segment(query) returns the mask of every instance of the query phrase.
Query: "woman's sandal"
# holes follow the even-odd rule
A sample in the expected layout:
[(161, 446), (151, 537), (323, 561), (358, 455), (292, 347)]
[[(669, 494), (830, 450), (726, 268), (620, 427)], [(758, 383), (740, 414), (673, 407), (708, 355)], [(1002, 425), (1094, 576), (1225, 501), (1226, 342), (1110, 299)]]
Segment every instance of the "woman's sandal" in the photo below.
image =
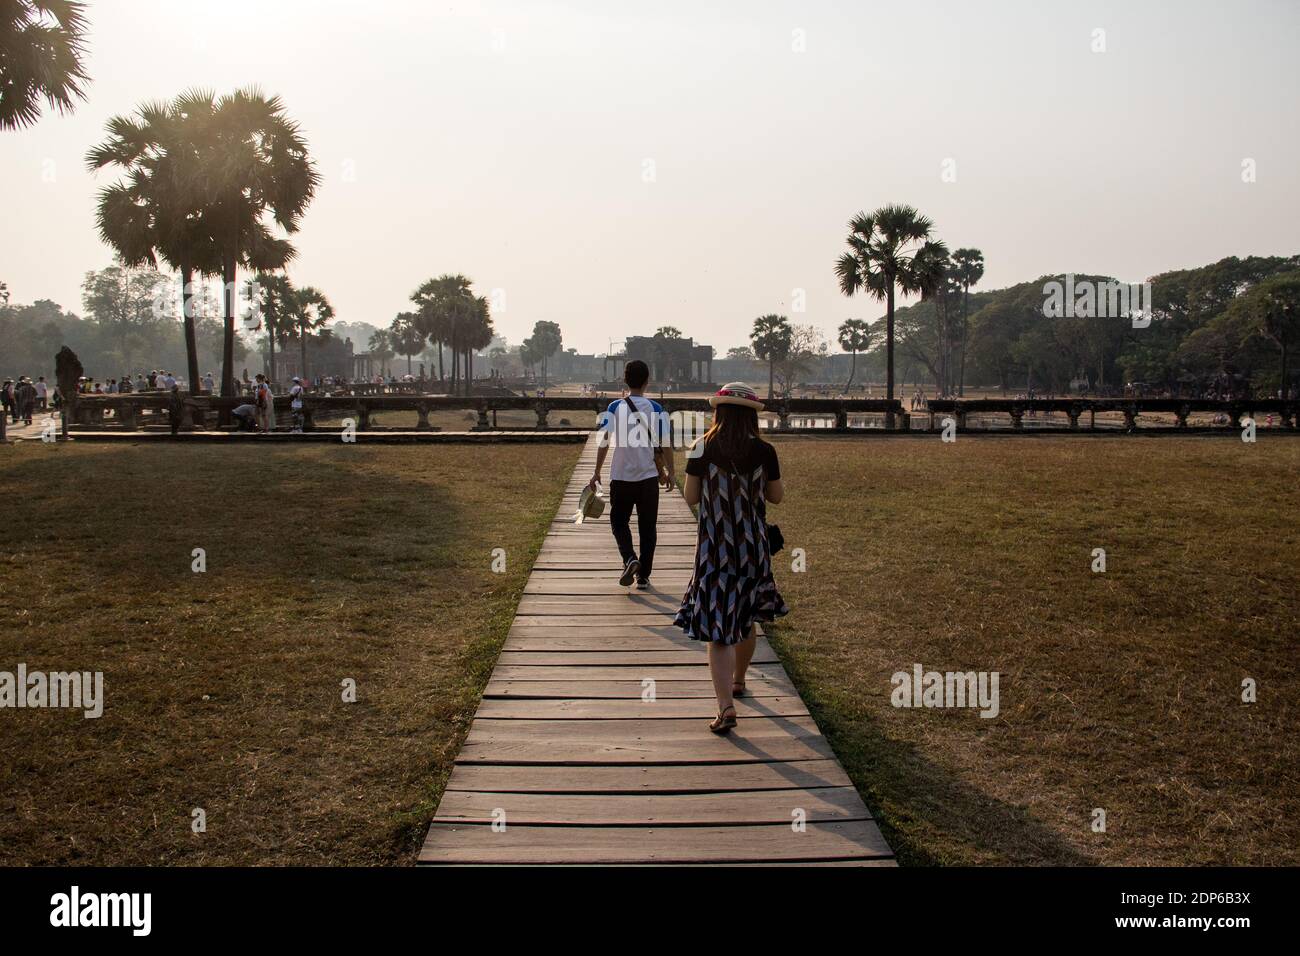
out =
[[(729, 733), (731, 729), (737, 725), (737, 718), (734, 706), (728, 706), (720, 712), (715, 720), (708, 725), (710, 730), (716, 734), (723, 735)], [(730, 716), (726, 715), (730, 712)]]
[(742, 698), (746, 696), (746, 683), (742, 682), (733, 682), (732, 688), (733, 696), (734, 697)]

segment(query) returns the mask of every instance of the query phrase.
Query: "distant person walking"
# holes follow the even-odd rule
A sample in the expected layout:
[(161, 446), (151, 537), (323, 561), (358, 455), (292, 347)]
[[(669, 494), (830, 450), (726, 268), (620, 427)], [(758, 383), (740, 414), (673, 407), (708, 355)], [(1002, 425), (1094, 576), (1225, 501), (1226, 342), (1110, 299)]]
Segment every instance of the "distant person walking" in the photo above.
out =
[(36, 395), (40, 410), (44, 411), (48, 410), (49, 389), (44, 376), (39, 376), (35, 385)]
[(725, 384), (709, 401), (715, 411), (712, 428), (688, 451), (684, 497), (689, 505), (699, 505), (698, 536), (694, 572), (674, 621), (691, 639), (708, 642), (708, 660), (718, 706), (718, 717), (708, 726), (713, 733), (726, 734), (738, 723), (733, 699), (746, 693), (746, 673), (755, 649), (755, 621), (770, 622), (789, 612), (774, 582), (766, 504), (782, 502), (784, 493), (776, 450), (760, 436), (758, 413), (763, 407), (754, 390), (742, 383)]
[[(602, 468), (610, 446), (614, 448), (610, 471), (610, 524), (624, 565), (619, 583), (626, 587), (635, 583), (638, 589), (647, 590), (652, 571), (657, 539), (657, 519), (660, 485), (671, 491), (675, 481), (672, 456), (668, 446), (666, 422), (660, 405), (644, 396), (650, 370), (644, 361), (634, 360), (626, 363), (624, 378), (629, 390), (629, 396), (612, 403), (601, 417), (601, 436), (594, 473), (587, 487), (594, 488), (599, 484)], [(633, 543), (629, 519), (636, 510), (640, 551), (639, 555)]]
[(0, 388), (0, 403), (3, 407), (3, 411), (6, 416), (10, 416), (15, 424), (18, 422), (18, 414), (15, 396), (15, 389), (12, 379), (6, 378)]

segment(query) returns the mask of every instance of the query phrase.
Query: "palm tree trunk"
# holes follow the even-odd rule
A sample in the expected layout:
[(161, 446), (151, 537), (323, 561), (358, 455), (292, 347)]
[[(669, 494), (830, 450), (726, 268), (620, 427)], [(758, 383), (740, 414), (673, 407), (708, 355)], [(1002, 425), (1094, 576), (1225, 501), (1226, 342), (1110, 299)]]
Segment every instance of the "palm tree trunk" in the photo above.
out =
[[(231, 397), (234, 393), (233, 353), (234, 335), (234, 284), (236, 280), (236, 263), (233, 254), (227, 254), (223, 260), (222, 274), (224, 286), (223, 293), (223, 344), (221, 397)], [(223, 423), (229, 423), (229, 414), (224, 408), (221, 414)]]
[(302, 369), (300, 374), (304, 381), (308, 379), (307, 356), (307, 331), (305, 319), (300, 322), (300, 338), (301, 360)]
[(850, 376), (846, 385), (846, 392), (850, 390), (856, 373), (856, 349), (852, 353), (852, 359)]
[(774, 356), (770, 354), (769, 359), (769, 383), (768, 400), (772, 401), (774, 397)]
[(268, 382), (275, 380), (275, 337), (272, 323), (267, 320), (268, 347), (268, 351), (270, 367), (268, 371)]
[(963, 291), (962, 332), (959, 377), (958, 397), (964, 397), (964, 371), (968, 330), (968, 285), (965, 285)]
[(189, 390), (192, 395), (197, 395), (199, 391), (199, 378), (195, 324), (193, 313), (192, 267), (187, 258), (181, 264), (182, 297), (183, 309), (183, 324), (187, 363), (187, 375), (189, 382)]
[[(887, 302), (887, 325), (886, 329), (887, 339), (886, 345), (887, 361), (887, 398), (891, 403), (894, 398), (895, 371), (894, 366), (894, 282), (892, 277), (888, 277)], [(895, 424), (892, 406), (886, 415), (886, 428), (893, 429)]]
[(438, 359), (439, 381), (441, 386), (445, 389), (444, 357), (443, 354), (443, 344), (441, 340), (438, 341)]

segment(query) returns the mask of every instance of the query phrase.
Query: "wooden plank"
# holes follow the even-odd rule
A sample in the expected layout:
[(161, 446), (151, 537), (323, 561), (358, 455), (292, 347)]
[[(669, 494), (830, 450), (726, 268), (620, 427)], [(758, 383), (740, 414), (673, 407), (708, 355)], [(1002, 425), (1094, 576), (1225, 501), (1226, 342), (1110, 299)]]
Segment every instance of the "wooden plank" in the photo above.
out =
[(443, 796), (435, 819), (439, 822), (491, 824), (496, 819), (502, 820), (507, 828), (518, 825), (648, 826), (790, 824), (801, 814), (806, 823), (872, 819), (853, 786), (815, 790), (798, 789), (697, 794), (611, 795), (575, 795), (453, 791)]
[[(599, 628), (607, 626), (608, 620), (600, 615), (573, 615), (534, 614), (516, 616), (511, 628), (542, 626), (590, 627)], [(622, 615), (620, 619), (630, 623), (653, 625), (662, 624), (666, 618), (663, 613), (644, 612)]]
[(689, 864), (731, 862), (763, 862), (780, 863), (892, 857), (891, 852), (873, 821), (810, 823), (803, 832), (797, 832), (788, 824), (721, 827), (571, 827), (515, 825), (496, 833), (487, 825), (433, 823), (420, 854), (421, 863), (456, 864)]
[(537, 793), (633, 794), (656, 793), (710, 793), (851, 786), (849, 779), (837, 760), (823, 759), (788, 764), (762, 763), (712, 765), (630, 766), (507, 766), (464, 763), (453, 768), (446, 790)]
[[(638, 635), (615, 630), (585, 628), (579, 632), (564, 628), (565, 633), (538, 635), (539, 631), (550, 630), (542, 628), (530, 628), (511, 632), (503, 648), (504, 651), (589, 652), (635, 651), (677, 651), (700, 654), (706, 653), (707, 645), (689, 638), (681, 631), (674, 628), (676, 634), (652, 635)], [(766, 659), (775, 660), (775, 655), (765, 637), (758, 637), (755, 654), (773, 655)]]
[[(559, 597), (576, 597), (599, 596), (619, 597), (628, 593), (626, 588), (618, 583), (618, 573), (612, 569), (607, 575), (594, 579), (589, 576), (584, 580), (550, 580), (539, 577), (535, 571), (523, 591), (527, 595), (541, 595)], [(652, 593), (670, 594), (679, 604), (683, 594), (691, 579), (691, 573), (683, 569), (663, 572), (656, 568), (652, 576)]]
[(808, 760), (832, 757), (832, 751), (809, 716), (784, 718), (754, 718), (742, 721), (740, 731), (727, 736), (712, 735), (700, 720), (594, 720), (576, 721), (475, 719), (456, 762), (527, 763), (581, 763), (670, 764)]
[(538, 625), (520, 628), (514, 627), (508, 632), (507, 641), (518, 639), (540, 640), (547, 638), (568, 638), (597, 641), (607, 638), (614, 640), (622, 640), (639, 637), (653, 637), (690, 640), (681, 629), (663, 621), (647, 624), (610, 621), (603, 627), (586, 627), (579, 631), (565, 625)]
[[(528, 699), (640, 699), (646, 689), (639, 680), (506, 680), (494, 675), (487, 685), (485, 697)], [(701, 699), (716, 701), (713, 686), (709, 679), (656, 681), (655, 690), (657, 699)], [(748, 690), (749, 697), (791, 696), (796, 692), (788, 679), (757, 680), (751, 675)]]
[(579, 603), (564, 595), (525, 595), (520, 599), (518, 614), (523, 615), (553, 614), (563, 616), (588, 616), (595, 615), (606, 617), (651, 613), (666, 617), (671, 620), (681, 606), (681, 596), (644, 591), (630, 590), (625, 593), (607, 596), (591, 595)]
[[(499, 665), (493, 672), (493, 679), (505, 681), (601, 681), (653, 680), (660, 683), (682, 680), (699, 680), (706, 672), (701, 670), (701, 665), (692, 663), (679, 665), (567, 666), (555, 666)], [(784, 669), (778, 664), (751, 665), (747, 673), (747, 682), (784, 677)]]
[[(504, 650), (498, 655), (499, 666), (646, 666), (692, 664), (701, 667), (707, 667), (705, 648), (697, 643), (695, 646), (656, 651), (548, 651), (532, 650), (528, 651)], [(753, 664), (771, 664), (779, 661), (772, 650), (756, 649)]]
[[(645, 701), (638, 697), (615, 699), (521, 699), (485, 698), (481, 703), (476, 716), (481, 718), (547, 720), (561, 719), (576, 720), (607, 719), (672, 719), (693, 718), (709, 721), (716, 715), (716, 701), (713, 697), (684, 699), (656, 696), (655, 700)], [(736, 703), (738, 717), (742, 719), (767, 716), (808, 716), (808, 710), (802, 699), (796, 696), (772, 696), (739, 699)]]

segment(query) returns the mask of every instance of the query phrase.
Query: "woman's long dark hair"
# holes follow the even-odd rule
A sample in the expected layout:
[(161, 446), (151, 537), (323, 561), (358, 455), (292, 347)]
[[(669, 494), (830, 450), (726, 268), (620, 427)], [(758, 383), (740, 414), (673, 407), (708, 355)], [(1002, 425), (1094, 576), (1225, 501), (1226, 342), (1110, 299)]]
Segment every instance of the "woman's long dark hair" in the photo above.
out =
[(729, 403), (718, 405), (714, 410), (713, 424), (701, 440), (710, 448), (717, 461), (729, 463), (732, 469), (736, 470), (743, 455), (749, 450), (751, 441), (756, 440), (761, 441), (757, 409)]

